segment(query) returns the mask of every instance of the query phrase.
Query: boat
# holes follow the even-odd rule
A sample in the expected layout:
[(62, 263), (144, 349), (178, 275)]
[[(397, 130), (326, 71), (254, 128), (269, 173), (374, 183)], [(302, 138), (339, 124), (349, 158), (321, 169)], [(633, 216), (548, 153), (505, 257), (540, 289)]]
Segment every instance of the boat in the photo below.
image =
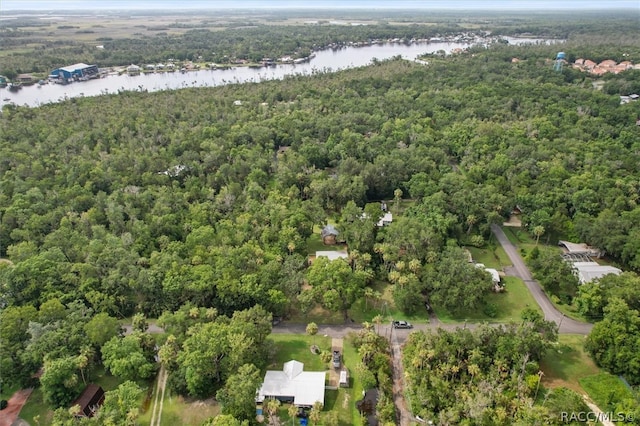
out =
[(10, 83), (8, 86), (8, 90), (14, 92), (18, 91), (18, 90), (22, 89), (22, 84), (20, 83)]
[(3, 100), (4, 102), (8, 102), (12, 100), (9, 98), (4, 98)]

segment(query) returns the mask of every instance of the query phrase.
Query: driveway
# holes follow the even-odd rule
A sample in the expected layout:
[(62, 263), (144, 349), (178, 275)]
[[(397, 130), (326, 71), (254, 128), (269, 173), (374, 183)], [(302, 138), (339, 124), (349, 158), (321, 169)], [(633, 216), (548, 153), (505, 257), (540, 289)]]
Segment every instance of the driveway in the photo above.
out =
[(512, 262), (513, 266), (509, 268), (505, 268), (505, 274), (521, 278), (528, 289), (541, 308), (546, 320), (552, 321), (559, 325), (559, 333), (572, 334), (580, 334), (585, 335), (589, 334), (594, 324), (580, 322), (567, 317), (554, 306), (542, 289), (539, 283), (535, 281), (520, 255), (516, 246), (510, 242), (501, 228), (494, 224), (492, 227), (492, 231)]

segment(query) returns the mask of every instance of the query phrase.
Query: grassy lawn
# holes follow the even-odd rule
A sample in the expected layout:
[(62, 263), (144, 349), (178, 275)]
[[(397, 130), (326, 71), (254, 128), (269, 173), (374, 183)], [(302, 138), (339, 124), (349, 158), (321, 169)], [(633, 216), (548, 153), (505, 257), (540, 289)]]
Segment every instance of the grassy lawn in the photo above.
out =
[[(344, 339), (343, 356), (344, 364), (349, 370), (351, 387), (325, 391), (325, 404), (323, 416), (332, 411), (337, 411), (340, 425), (362, 425), (359, 413), (355, 407), (355, 402), (361, 398), (362, 392), (360, 377), (355, 369), (358, 359), (357, 351), (349, 341), (349, 339)], [(309, 348), (313, 341), (312, 337), (304, 335), (292, 334), (272, 334), (268, 338), (276, 344), (276, 351), (269, 369), (276, 369), (281, 368), (284, 362), (295, 359), (305, 364), (304, 370), (325, 370), (330, 367), (326, 364), (321, 362), (319, 356), (311, 353)], [(278, 411), (282, 426), (292, 424), (292, 420), (287, 413), (290, 404), (284, 404)], [(332, 339), (321, 336), (316, 336), (316, 343), (323, 349), (330, 349)]]
[(321, 237), (319, 233), (313, 233), (307, 240), (308, 254), (315, 254), (316, 251), (347, 251), (348, 247), (344, 244), (326, 245), (322, 242)]
[(44, 425), (51, 424), (53, 416), (53, 411), (49, 409), (49, 405), (44, 402), (42, 392), (40, 388), (36, 388), (32, 393), (20, 412), (19, 417), (31, 424), (35, 424), (33, 421), (34, 417), (38, 416), (40, 424)]
[(559, 335), (558, 342), (554, 347), (550, 349), (540, 363), (540, 367), (544, 373), (542, 384), (553, 388), (563, 386), (582, 394), (586, 391), (580, 384), (580, 380), (597, 374), (601, 371), (595, 364), (583, 347), (585, 336), (579, 335)]
[(579, 380), (580, 384), (587, 392), (591, 398), (602, 411), (609, 412), (613, 412), (617, 409), (616, 405), (621, 402), (627, 399), (633, 398), (632, 393), (619, 378), (608, 373), (603, 373), (586, 377)]
[(465, 321), (474, 322), (517, 322), (521, 320), (520, 315), (523, 309), (530, 307), (535, 309), (541, 313), (539, 306), (535, 301), (523, 282), (519, 278), (507, 276), (502, 278), (506, 291), (502, 293), (489, 293), (486, 298), (487, 303), (492, 303), (496, 305), (497, 313), (496, 317), (490, 317), (484, 313), (482, 308), (472, 312), (458, 313), (454, 314), (442, 308), (434, 307), (435, 311), (439, 319), (444, 323), (452, 323)]
[(305, 370), (313, 370), (317, 371), (326, 370), (330, 367), (321, 361), (319, 355), (311, 353), (310, 346), (314, 344), (318, 345), (321, 350), (331, 351), (331, 338), (320, 335), (312, 336), (296, 334), (271, 334), (267, 339), (275, 343), (275, 352), (268, 369), (281, 369), (284, 363), (293, 359), (303, 363)]
[(506, 266), (511, 266), (512, 264), (501, 245), (496, 247), (479, 248), (473, 247), (466, 247), (472, 255), (474, 262), (484, 264), (486, 267), (500, 270)]

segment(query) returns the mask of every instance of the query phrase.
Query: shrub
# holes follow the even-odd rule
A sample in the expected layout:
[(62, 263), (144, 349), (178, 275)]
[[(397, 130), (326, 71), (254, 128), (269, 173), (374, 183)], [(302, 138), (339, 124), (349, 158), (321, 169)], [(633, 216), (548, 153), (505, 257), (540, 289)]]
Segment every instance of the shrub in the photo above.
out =
[(498, 313), (498, 309), (496, 304), (494, 303), (489, 303), (484, 307), (483, 311), (487, 316), (491, 318), (495, 318), (496, 317)]
[(3, 399), (4, 400), (0, 400), (0, 410), (4, 410), (8, 405), (8, 401)]

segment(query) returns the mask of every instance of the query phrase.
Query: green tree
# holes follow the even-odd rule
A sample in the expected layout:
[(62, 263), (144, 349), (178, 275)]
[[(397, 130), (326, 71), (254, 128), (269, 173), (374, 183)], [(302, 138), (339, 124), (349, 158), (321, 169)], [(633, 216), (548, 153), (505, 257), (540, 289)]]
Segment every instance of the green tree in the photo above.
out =
[(216, 393), (216, 398), (220, 401), (222, 408), (222, 413), (230, 415), (238, 419), (252, 421), (255, 417), (255, 395), (261, 384), (261, 378), (260, 371), (252, 364), (243, 364), (237, 371), (237, 373), (230, 375), (223, 388)]
[(72, 401), (79, 393), (81, 385), (78, 375), (78, 362), (76, 357), (64, 357), (62, 358), (52, 359), (45, 361), (43, 374), (40, 378), (44, 400), (48, 403), (55, 407), (61, 407), (66, 405)]
[(332, 261), (324, 257), (320, 257), (314, 261), (307, 274), (307, 280), (312, 287), (315, 296), (325, 308), (334, 311), (341, 311), (344, 315), (344, 319), (348, 318), (348, 310), (355, 301), (360, 297), (368, 278), (368, 274), (363, 271), (353, 271), (346, 262), (340, 259)]
[[(306, 332), (309, 336), (315, 336), (318, 333), (318, 327), (316, 323), (314, 322), (310, 322), (312, 323), (307, 324), (306, 328)], [(314, 337), (314, 341), (313, 343), (315, 346), (315, 337)]]
[(103, 424), (124, 425), (131, 426), (135, 425), (139, 414), (139, 398), (143, 391), (137, 384), (131, 381), (125, 381), (119, 385), (116, 389), (106, 392), (105, 397), (104, 404), (98, 412), (98, 419)]
[(444, 307), (453, 311), (470, 310), (476, 309), (481, 306), (492, 286), (491, 278), (487, 272), (470, 263), (461, 249), (456, 247), (446, 248), (441, 259), (436, 265), (434, 275), (429, 279), (430, 297), (433, 303)]
[(116, 318), (111, 317), (106, 313), (102, 312), (97, 314), (88, 322), (84, 326), (84, 330), (90, 342), (97, 347), (101, 347), (108, 341), (119, 334), (120, 330), (120, 325)]
[(113, 337), (103, 345), (101, 350), (103, 362), (105, 366), (113, 375), (125, 380), (129, 380), (134, 381), (149, 378), (154, 372), (156, 367), (152, 361), (147, 358), (143, 346), (143, 339), (141, 335), (136, 333), (123, 337)]
[(640, 359), (638, 355), (640, 351), (640, 341), (636, 338), (640, 332), (640, 313), (636, 310), (630, 309), (624, 301), (618, 298), (612, 298), (604, 311), (604, 318), (594, 326), (585, 343), (585, 348), (591, 355), (598, 365), (615, 374), (622, 375), (632, 384), (640, 384)]

